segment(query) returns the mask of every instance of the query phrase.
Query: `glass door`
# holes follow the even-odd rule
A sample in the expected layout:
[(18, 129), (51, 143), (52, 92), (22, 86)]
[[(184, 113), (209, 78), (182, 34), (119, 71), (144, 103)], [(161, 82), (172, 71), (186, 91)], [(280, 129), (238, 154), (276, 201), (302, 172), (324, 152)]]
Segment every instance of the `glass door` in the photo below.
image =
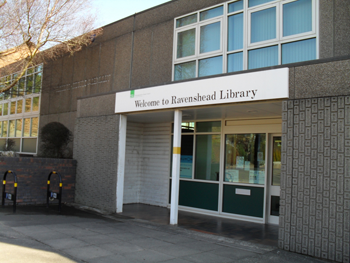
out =
[(280, 189), (281, 167), (281, 135), (271, 135), (270, 142), (270, 149), (268, 185), (267, 211), (267, 215), (268, 223), (277, 224), (279, 223)]

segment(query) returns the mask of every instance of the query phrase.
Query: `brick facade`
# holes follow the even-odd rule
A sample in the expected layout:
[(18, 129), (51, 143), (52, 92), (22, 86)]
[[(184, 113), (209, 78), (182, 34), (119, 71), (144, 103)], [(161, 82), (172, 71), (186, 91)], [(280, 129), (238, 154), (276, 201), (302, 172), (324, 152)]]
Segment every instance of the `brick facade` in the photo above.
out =
[[(18, 205), (31, 204), (46, 204), (47, 182), (48, 175), (54, 170), (61, 174), (63, 183), (62, 196), (62, 202), (66, 202), (69, 203), (74, 202), (75, 188), (76, 161), (71, 159), (32, 158), (26, 157), (21, 158), (13, 157), (0, 157), (0, 174), (2, 180), (6, 171), (11, 170), (15, 172), (17, 176), (18, 187), (17, 188), (17, 201)], [(8, 173), (6, 180), (6, 192), (13, 193), (13, 175)], [(51, 178), (51, 190), (58, 193), (59, 185), (58, 176), (52, 175)], [(6, 201), (6, 204), (13, 205), (12, 201)]]
[(282, 162), (279, 243), (279, 248), (299, 253), (340, 262), (349, 262), (350, 220), (350, 96), (339, 96), (337, 97), (328, 97), (285, 101), (283, 105), (282, 148)]

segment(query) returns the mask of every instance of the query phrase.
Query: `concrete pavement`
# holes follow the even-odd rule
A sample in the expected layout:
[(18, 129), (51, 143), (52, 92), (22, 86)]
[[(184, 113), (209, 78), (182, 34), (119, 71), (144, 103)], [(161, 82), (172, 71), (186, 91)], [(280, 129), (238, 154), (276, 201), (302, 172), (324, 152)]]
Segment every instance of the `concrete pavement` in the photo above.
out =
[(70, 207), (64, 206), (62, 214), (57, 214), (55, 206), (48, 210), (41, 206), (27, 206), (25, 207), (17, 207), (17, 213), (13, 215), (11, 207), (0, 208), (0, 262), (83, 262), (165, 262), (169, 263), (182, 262), (211, 262), (264, 262), (268, 263), (281, 262), (326, 262), (321, 260), (280, 250), (275, 247), (260, 245), (189, 230), (179, 227), (157, 224), (141, 220), (129, 219), (125, 217), (113, 216), (104, 216)]

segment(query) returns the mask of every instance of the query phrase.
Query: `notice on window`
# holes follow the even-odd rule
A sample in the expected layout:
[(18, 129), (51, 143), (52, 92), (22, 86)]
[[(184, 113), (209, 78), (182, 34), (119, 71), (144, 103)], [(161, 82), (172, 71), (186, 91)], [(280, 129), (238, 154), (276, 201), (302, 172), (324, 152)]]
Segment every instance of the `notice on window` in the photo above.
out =
[(181, 155), (180, 168), (180, 178), (184, 178), (191, 179), (192, 177), (192, 172), (193, 160), (193, 156), (189, 155)]
[(236, 168), (239, 169), (244, 169), (244, 156), (237, 156), (236, 159)]
[(228, 182), (239, 182), (239, 171), (234, 169), (226, 169), (225, 174), (225, 181)]

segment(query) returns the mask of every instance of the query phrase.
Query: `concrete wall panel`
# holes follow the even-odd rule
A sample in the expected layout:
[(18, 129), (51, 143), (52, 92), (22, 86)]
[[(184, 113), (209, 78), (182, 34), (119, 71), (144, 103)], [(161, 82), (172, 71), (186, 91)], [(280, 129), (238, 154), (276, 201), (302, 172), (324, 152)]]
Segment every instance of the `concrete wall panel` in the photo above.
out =
[[(101, 44), (100, 64), (99, 73), (99, 82), (98, 86), (99, 90), (99, 93), (103, 93), (111, 91), (111, 86), (112, 84), (111, 77), (113, 74), (115, 62), (115, 56), (116, 48), (115, 50), (116, 41), (115, 39)], [(100, 78), (104, 77), (104, 79), (103, 80)]]
[(283, 118), (282, 145), (281, 194), (280, 209), (279, 248), (307, 255), (339, 262), (349, 262), (350, 208), (350, 179), (350, 143), (345, 144), (346, 138), (350, 138), (350, 122), (348, 118), (350, 114), (350, 96), (341, 96), (283, 101)]
[(115, 91), (127, 90), (129, 88), (130, 78), (131, 57), (132, 43), (132, 33), (119, 37), (118, 37), (116, 41), (116, 50), (115, 63), (113, 79), (112, 85), (112, 90)]
[(172, 52), (173, 40), (173, 20), (154, 26), (153, 30), (152, 53), (151, 61), (150, 70), (151, 77), (149, 85), (157, 85), (170, 82), (172, 79)]
[(339, 61), (298, 67), (295, 68), (295, 98), (308, 98), (325, 96), (340, 95), (346, 95), (350, 93), (350, 60), (345, 60)]
[(111, 94), (98, 96), (84, 99), (78, 100), (78, 108), (77, 115), (79, 118), (83, 117), (94, 116), (113, 115), (115, 110), (115, 94)]
[(118, 137), (119, 118), (118, 114), (111, 116), (92, 117), (84, 118), (78, 118), (75, 127), (74, 154), (74, 159), (76, 159), (78, 164), (77, 169), (75, 202), (81, 204), (100, 209), (105, 211), (112, 212), (116, 212), (116, 199), (117, 167)]
[(334, 56), (344, 56), (350, 54), (350, 1), (338, 0), (334, 0), (334, 52)]
[(87, 83), (86, 90), (86, 94), (89, 95), (99, 94), (98, 87), (98, 83), (93, 79), (99, 76), (100, 55), (100, 45), (94, 45), (94, 46), (87, 48), (86, 61), (86, 79), (91, 80)]
[(131, 88), (137, 88), (149, 85), (150, 81), (150, 75), (152, 50), (153, 36), (153, 32), (152, 28), (148, 28), (142, 30), (136, 31), (134, 35), (134, 48), (132, 66), (132, 79)]
[(333, 47), (334, 41), (333, 22), (334, 18), (333, 1), (324, 0), (320, 0), (319, 13), (320, 18), (319, 29), (319, 58), (328, 58), (333, 56), (334, 46)]

